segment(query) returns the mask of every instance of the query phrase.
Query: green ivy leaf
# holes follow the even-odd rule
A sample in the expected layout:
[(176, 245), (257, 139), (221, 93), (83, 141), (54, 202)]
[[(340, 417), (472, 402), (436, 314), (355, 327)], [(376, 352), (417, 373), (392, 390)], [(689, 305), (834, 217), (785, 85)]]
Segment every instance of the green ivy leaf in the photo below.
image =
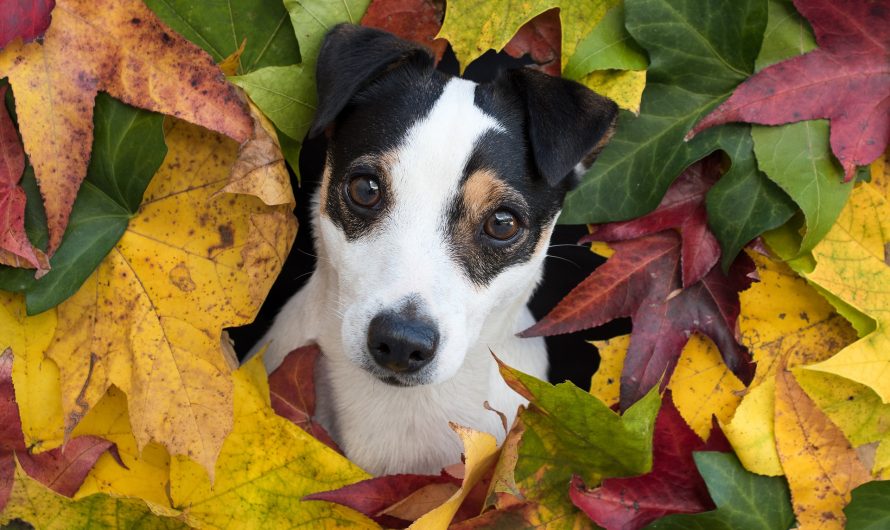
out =
[(874, 481), (862, 485), (852, 490), (852, 501), (843, 509), (847, 519), (846, 530), (881, 530), (890, 527), (890, 505), (887, 501), (890, 497), (890, 481)]
[(241, 55), (237, 73), (245, 74), (267, 66), (282, 66), (299, 63), (300, 54), (287, 12), (280, 2), (264, 0), (241, 0), (234, 2), (227, 0), (204, 0), (200, 2), (189, 0), (146, 0), (146, 4), (168, 25), (189, 40), (206, 50), (218, 64), (238, 49), (242, 42), (246, 39), (245, 49)]
[(632, 38), (625, 28), (624, 23), (625, 18), (624, 5), (621, 3), (609, 10), (600, 22), (578, 45), (574, 53), (569, 59), (563, 71), (563, 77), (576, 80), (595, 70), (613, 69), (624, 70), (643, 70), (647, 68), (648, 62), (645, 51), (640, 48)]
[(573, 474), (580, 474), (586, 484), (595, 485), (604, 477), (639, 475), (650, 471), (652, 463), (652, 440), (655, 420), (661, 401), (656, 387), (621, 415), (613, 411), (600, 400), (569, 382), (554, 386), (501, 364), (501, 373), (511, 387), (530, 400), (531, 406), (520, 413), (520, 420), (526, 428), (518, 448), (518, 458), (514, 472), (515, 483), (529, 499), (542, 503), (553, 511), (559, 507), (572, 509), (566, 491)]
[[(93, 150), (86, 178), (79, 192), (61, 245), (50, 261), (51, 271), (38, 280), (33, 279), (33, 270), (0, 267), (0, 289), (25, 293), (28, 314), (37, 314), (54, 307), (75, 293), (122, 236), (132, 215), (138, 210), (145, 189), (167, 153), (163, 132), (163, 116), (126, 105), (101, 92), (96, 100)], [(35, 244), (42, 245), (46, 240), (46, 222), (33, 174), (26, 172), (22, 182), (27, 196), (26, 227)]]
[(695, 514), (681, 514), (671, 515), (658, 520), (647, 526), (646, 530), (787, 530), (794, 521), (789, 490), (783, 477), (768, 477), (751, 473), (744, 469), (736, 456), (730, 453), (708, 452), (698, 452), (693, 455), (699, 470), (717, 507), (714, 511)]
[[(638, 117), (623, 111), (619, 118), (617, 133), (577, 189), (568, 195), (560, 221), (564, 223), (596, 223), (624, 220), (640, 216), (655, 208), (669, 185), (686, 166), (717, 149), (724, 149), (731, 156), (751, 156), (741, 148), (751, 144), (742, 137), (749, 136), (747, 128), (716, 129), (685, 143), (683, 138), (694, 123), (731, 94), (735, 86), (751, 75), (767, 21), (766, 0), (745, 0), (729, 3), (716, 0), (626, 0), (626, 29), (649, 54), (648, 82)], [(761, 219), (739, 218), (717, 215), (709, 207), (710, 223), (721, 242), (724, 266), (730, 263), (747, 239), (787, 221), (793, 210), (781, 190), (771, 189), (755, 165), (733, 160), (737, 168), (730, 184), (717, 189), (717, 198), (709, 201), (714, 205), (741, 202), (752, 203), (749, 193), (756, 190), (759, 207), (749, 212), (750, 216), (760, 213), (775, 214)]]
[[(766, 67), (784, 60), (795, 54), (803, 54), (816, 48), (815, 40), (807, 22), (798, 13), (790, 0), (768, 0), (768, 22), (761, 48), (755, 63), (755, 69), (758, 71)], [(793, 55), (790, 51), (794, 51)]]

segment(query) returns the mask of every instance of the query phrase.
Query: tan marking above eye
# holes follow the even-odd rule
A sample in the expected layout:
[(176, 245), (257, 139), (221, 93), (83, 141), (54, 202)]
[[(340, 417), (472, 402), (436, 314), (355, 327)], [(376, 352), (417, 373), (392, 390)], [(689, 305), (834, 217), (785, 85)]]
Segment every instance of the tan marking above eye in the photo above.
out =
[(482, 221), (482, 217), (496, 203), (501, 201), (509, 192), (509, 188), (497, 175), (493, 170), (479, 170), (471, 174), (464, 185), (463, 194), (464, 204), (467, 209), (468, 217), (474, 222)]

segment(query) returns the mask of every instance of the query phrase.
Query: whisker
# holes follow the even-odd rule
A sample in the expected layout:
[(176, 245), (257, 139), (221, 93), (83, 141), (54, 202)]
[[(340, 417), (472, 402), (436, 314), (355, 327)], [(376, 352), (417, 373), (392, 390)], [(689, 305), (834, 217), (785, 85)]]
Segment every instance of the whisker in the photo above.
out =
[(580, 270), (582, 268), (580, 265), (573, 261), (565, 257), (548, 254), (545, 257), (545, 259), (548, 258), (558, 259), (569, 263)]

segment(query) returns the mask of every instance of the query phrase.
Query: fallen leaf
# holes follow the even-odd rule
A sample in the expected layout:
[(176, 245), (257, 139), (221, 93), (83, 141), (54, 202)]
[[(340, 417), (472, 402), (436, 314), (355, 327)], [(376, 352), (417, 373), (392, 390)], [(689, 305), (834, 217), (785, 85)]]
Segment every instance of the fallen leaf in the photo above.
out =
[(625, 15), (624, 2), (619, 2), (614, 7), (610, 8), (604, 17), (578, 45), (574, 53), (568, 60), (563, 70), (563, 76), (570, 79), (579, 80), (589, 73), (599, 70), (645, 70), (648, 65), (646, 54), (636, 43), (625, 28)]
[[(37, 268), (37, 276), (43, 276), (49, 269), (49, 261), (45, 254), (30, 242), (25, 231), (25, 208), (26, 196), (19, 183), (25, 168), (24, 153), (15, 126), (7, 112), (5, 105), (0, 105), (0, 263), (14, 267)], [(1, 86), (0, 91), (0, 100), (4, 99), (8, 86)]]
[(537, 0), (533, 2), (514, 0), (501, 0), (481, 3), (470, 0), (452, 0), (447, 6), (444, 22), (437, 37), (446, 39), (450, 42), (463, 71), (467, 65), (490, 49), (500, 50), (505, 47), (520, 27), (545, 11), (558, 8), (562, 31), (560, 47), (563, 63), (574, 54), (578, 43), (602, 20), (607, 10), (617, 3), (612, 0), (586, 0), (573, 2), (562, 0)]
[[(512, 471), (513, 484), (499, 489), (506, 493), (515, 488), (521, 495), (521, 500), (541, 504), (533, 512), (545, 520), (557, 519), (563, 527), (571, 527), (574, 522), (584, 519), (570, 501), (566, 488), (574, 475), (579, 474), (586, 485), (596, 486), (604, 477), (631, 476), (648, 472), (652, 466), (652, 436), (656, 415), (661, 401), (656, 388), (620, 416), (593, 396), (568, 382), (554, 386), (501, 364), (501, 373), (509, 386), (531, 401), (529, 408), (521, 411), (517, 420), (522, 426), (522, 433), (516, 449), (515, 467)], [(492, 484), (506, 484), (501, 478), (509, 474), (510, 469), (499, 469)]]
[[(351, 508), (365, 515), (386, 528), (404, 528), (408, 525), (407, 521), (412, 521), (418, 517), (410, 519), (398, 519), (391, 514), (385, 513), (387, 509), (405, 499), (410, 495), (428, 486), (446, 484), (451, 485), (456, 489), (462, 482), (443, 472), (439, 475), (418, 475), (404, 474), (375, 477), (342, 487), (336, 490), (317, 493), (306, 496), (304, 500), (316, 500), (332, 502)], [(273, 393), (273, 408), (275, 405), (275, 398)], [(449, 494), (445, 500), (453, 494)]]
[[(383, 511), (384, 514), (406, 521), (415, 521), (431, 511), (446, 503), (458, 490), (460, 486), (450, 483), (442, 483), (438, 484), (430, 484), (423, 486)], [(451, 522), (458, 522), (459, 518), (456, 513)]]
[(368, 478), (366, 473), (289, 421), (276, 415), (271, 407), (265, 369), (259, 355), (231, 374), (234, 384), (234, 427), (226, 439), (215, 465), (216, 477), (212, 483), (203, 467), (183, 456), (174, 456), (171, 462), (171, 495), (174, 507), (181, 509), (185, 521), (193, 526), (240, 529), (289, 528), (314, 525), (326, 520), (333, 526), (352, 528), (379, 528), (376, 524), (358, 513), (334, 504), (302, 500), (307, 494), (341, 487)]
[(55, 5), (55, 0), (6, 0), (3, 5), (4, 16), (0, 20), (0, 50), (15, 39), (20, 38), (26, 43), (42, 35), (50, 23), (51, 13)]
[(841, 5), (829, 0), (795, 0), (794, 5), (813, 27), (819, 48), (804, 55), (767, 67), (740, 85), (729, 99), (697, 124), (692, 132), (697, 133), (711, 126), (733, 121), (775, 125), (811, 119), (829, 119), (831, 123), (831, 149), (844, 169), (847, 181), (852, 179), (856, 166), (869, 164), (884, 152), (890, 138), (890, 101), (885, 97), (890, 85), (890, 68), (886, 59), (890, 51), (890, 11), (868, 0), (852, 0)]
[(231, 363), (221, 351), (221, 328), (250, 322), (258, 310), (292, 243), (296, 227), (289, 206), (266, 207), (257, 197), (216, 193), (225, 186), (229, 169), (235, 159), (236, 146), (218, 135), (183, 122), (174, 122), (166, 130), (169, 155), (145, 192), (144, 200), (117, 245), (76, 294), (58, 307), (58, 329), (46, 355), (59, 366), (62, 384), (62, 406), (65, 416), (66, 432), (70, 432), (113, 383), (127, 394), (133, 431), (140, 449), (153, 440), (165, 446), (173, 454), (187, 454), (210, 471), (231, 424)]
[(569, 491), (572, 502), (581, 509), (597, 524), (609, 530), (624, 529), (637, 529), (659, 518), (676, 513), (696, 513), (710, 510), (715, 507), (708, 494), (705, 483), (697, 471), (693, 457), (693, 451), (715, 450), (730, 451), (729, 445), (718, 430), (709, 442), (704, 442), (684, 421), (668, 393), (662, 401), (662, 405), (655, 422), (652, 471), (643, 475), (629, 478), (612, 478), (604, 480), (601, 486), (588, 491), (579, 476), (574, 476)]
[(647, 530), (787, 530), (794, 522), (794, 515), (790, 507), (788, 487), (782, 478), (766, 477), (747, 472), (740, 464), (737, 458), (731, 453), (701, 452), (693, 455), (699, 471), (706, 482), (710, 496), (717, 506), (717, 510), (696, 514), (679, 514), (668, 516), (647, 526)]
[(444, 13), (444, 2), (440, 0), (372, 0), (361, 20), (361, 25), (376, 28), (390, 32), (401, 38), (412, 41), (432, 49), (437, 62), (441, 59), (448, 45), (447, 40), (435, 38), (441, 26)]
[(879, 530), (890, 525), (890, 505), (886, 502), (890, 492), (890, 481), (874, 481), (862, 485), (852, 490), (852, 500), (844, 509), (847, 530)]
[(446, 530), (449, 526), (463, 503), (474, 487), (495, 464), (498, 456), (497, 442), (491, 434), (463, 427), (452, 423), (451, 427), (461, 439), (464, 447), (464, 456), (466, 469), (462, 484), (458, 490), (443, 504), (416, 520), (409, 528), (420, 530)]
[(776, 375), (775, 431), (777, 450), (791, 490), (794, 512), (801, 527), (844, 529), (845, 520), (842, 509), (850, 501), (850, 490), (871, 479), (869, 472), (863, 465), (841, 431), (819, 410), (800, 387), (790, 372), (780, 369)]
[(768, 379), (752, 387), (738, 406), (730, 423), (721, 424), (722, 429), (739, 459), (747, 470), (764, 476), (779, 476), (784, 474), (777, 450), (774, 420), (775, 410), (775, 379)]
[(600, 361), (598, 368), (591, 380), (590, 393), (611, 408), (619, 402), (619, 389), (620, 375), (623, 368), (625, 356), (630, 342), (630, 335), (624, 335), (601, 341), (592, 341), (598, 350)]
[(243, 142), (250, 136), (250, 120), (242, 103), (208, 55), (164, 26), (142, 2), (135, 0), (59, 0), (52, 14), (52, 21), (42, 43), (13, 42), (0, 53), (0, 76), (8, 76), (15, 93), (20, 132), (40, 185), (46, 209), (49, 231), (48, 253), (52, 254), (59, 246), (78, 190), (86, 173), (92, 141), (92, 108), (97, 93), (101, 90), (129, 104), (185, 119)]
[(288, 419), (326, 445), (338, 452), (343, 453), (322, 425), (313, 419), (316, 407), (315, 384), (314, 374), (316, 364), (321, 352), (316, 344), (299, 348), (289, 353), (276, 370), (271, 373), (269, 377), (271, 404), (277, 414)]
[(526, 55), (536, 64), (532, 67), (538, 69), (552, 76), (559, 77), (561, 68), (560, 53), (561, 26), (559, 13), (559, 9), (550, 9), (536, 16), (522, 25), (502, 50), (514, 58), (520, 58)]
[(529, 502), (521, 502), (496, 510), (490, 510), (477, 517), (469, 519), (449, 527), (450, 530), (500, 529), (519, 530), (585, 530), (594, 528), (593, 524), (583, 513), (577, 512), (566, 513), (562, 512), (556, 513), (541, 504)]
[[(625, 3), (625, 25), (631, 36), (650, 56), (647, 82), (638, 117), (620, 112), (616, 133), (576, 189), (567, 195), (559, 222), (572, 224), (623, 221), (644, 215), (656, 207), (672, 182), (689, 165), (718, 149), (725, 151), (733, 164), (708, 193), (706, 202), (710, 227), (721, 243), (724, 270), (728, 269), (742, 247), (765, 230), (781, 226), (795, 211), (793, 202), (757, 168), (748, 126), (724, 127), (686, 144), (681, 140), (697, 119), (730, 94), (733, 88), (750, 74), (762, 41), (767, 19), (766, 2), (754, 0), (730, 4), (714, 0), (679, 4), (662, 0), (633, 0)], [(645, 175), (646, 185), (640, 185), (640, 175)]]
[(688, 167), (674, 182), (668, 189), (657, 208), (648, 214), (632, 220), (595, 226), (592, 233), (582, 238), (581, 242), (594, 241), (612, 242), (632, 239), (656, 233), (668, 229), (677, 229), (681, 237), (681, 261), (683, 286), (687, 287), (701, 280), (719, 260), (720, 252), (719, 244), (707, 225), (707, 213), (705, 207), (705, 198), (707, 193), (720, 176), (720, 156), (711, 156)]
[(640, 108), (640, 104), (643, 92), (646, 85), (646, 71), (620, 70), (600, 70), (589, 73), (578, 81), (598, 93), (611, 99), (620, 107), (638, 115)]
[(519, 335), (527, 337), (573, 332), (602, 324), (616, 318), (631, 316), (634, 325), (629, 348), (622, 373), (620, 392), (620, 403), (623, 410), (639, 399), (662, 379), (669, 379), (683, 348), (694, 331), (710, 337), (718, 346), (725, 363), (743, 382), (751, 380), (753, 369), (748, 352), (735, 341), (735, 325), (738, 314), (738, 292), (750, 284), (751, 262), (743, 255), (726, 276), (715, 267), (699, 282), (685, 289), (679, 288), (680, 238), (671, 230), (631, 240), (612, 243), (615, 254), (572, 291), (547, 315), (536, 324)]
[(890, 402), (890, 379), (886, 375), (890, 369), (890, 273), (890, 266), (885, 260), (884, 244), (890, 233), (890, 205), (870, 184), (863, 184), (853, 190), (850, 200), (830, 232), (813, 250), (816, 267), (806, 278), (875, 320), (876, 328), (863, 338), (848, 346), (832, 357), (807, 368), (835, 374), (870, 387), (879, 395), (884, 403)]
[(0, 512), (16, 503), (13, 477), (18, 463), (29, 476), (62, 495), (71, 496), (75, 493), (98, 458), (113, 447), (112, 442), (91, 436), (84, 436), (73, 439), (61, 447), (49, 451), (34, 455), (28, 453), (22, 432), (19, 414), (19, 407), (15, 400), (12, 378), (13, 362), (13, 351), (9, 348), (0, 355), (0, 417), (2, 424), (0, 431)]
[(67, 530), (73, 528), (86, 528), (98, 530), (149, 528), (154, 529), (188, 529), (187, 525), (178, 520), (155, 515), (143, 501), (136, 499), (118, 498), (103, 494), (97, 494), (78, 500), (71, 500), (52, 491), (26, 475), (21, 467), (15, 467), (15, 481), (7, 510), (0, 515), (0, 524), (16, 519), (24, 520), (41, 530)]

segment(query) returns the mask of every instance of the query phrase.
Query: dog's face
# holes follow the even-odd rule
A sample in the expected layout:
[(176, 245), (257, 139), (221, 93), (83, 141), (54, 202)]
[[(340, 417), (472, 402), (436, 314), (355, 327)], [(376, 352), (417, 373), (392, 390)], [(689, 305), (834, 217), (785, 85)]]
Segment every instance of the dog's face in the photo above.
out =
[(484, 86), (436, 72), (426, 51), (382, 32), (352, 26), (338, 26), (328, 35), (319, 59), (319, 109), (312, 133), (327, 132), (328, 142), (327, 160), (319, 199), (316, 238), (320, 253), (335, 278), (336, 292), (331, 292), (341, 317), (342, 350), (349, 359), (388, 384), (407, 386), (445, 381), (458, 371), (469, 347), (485, 337), (487, 327), (510, 333), (519, 312), (539, 279), (549, 237), (577, 165), (605, 136), (615, 117), (615, 105), (578, 85), (530, 71), (517, 71)]

